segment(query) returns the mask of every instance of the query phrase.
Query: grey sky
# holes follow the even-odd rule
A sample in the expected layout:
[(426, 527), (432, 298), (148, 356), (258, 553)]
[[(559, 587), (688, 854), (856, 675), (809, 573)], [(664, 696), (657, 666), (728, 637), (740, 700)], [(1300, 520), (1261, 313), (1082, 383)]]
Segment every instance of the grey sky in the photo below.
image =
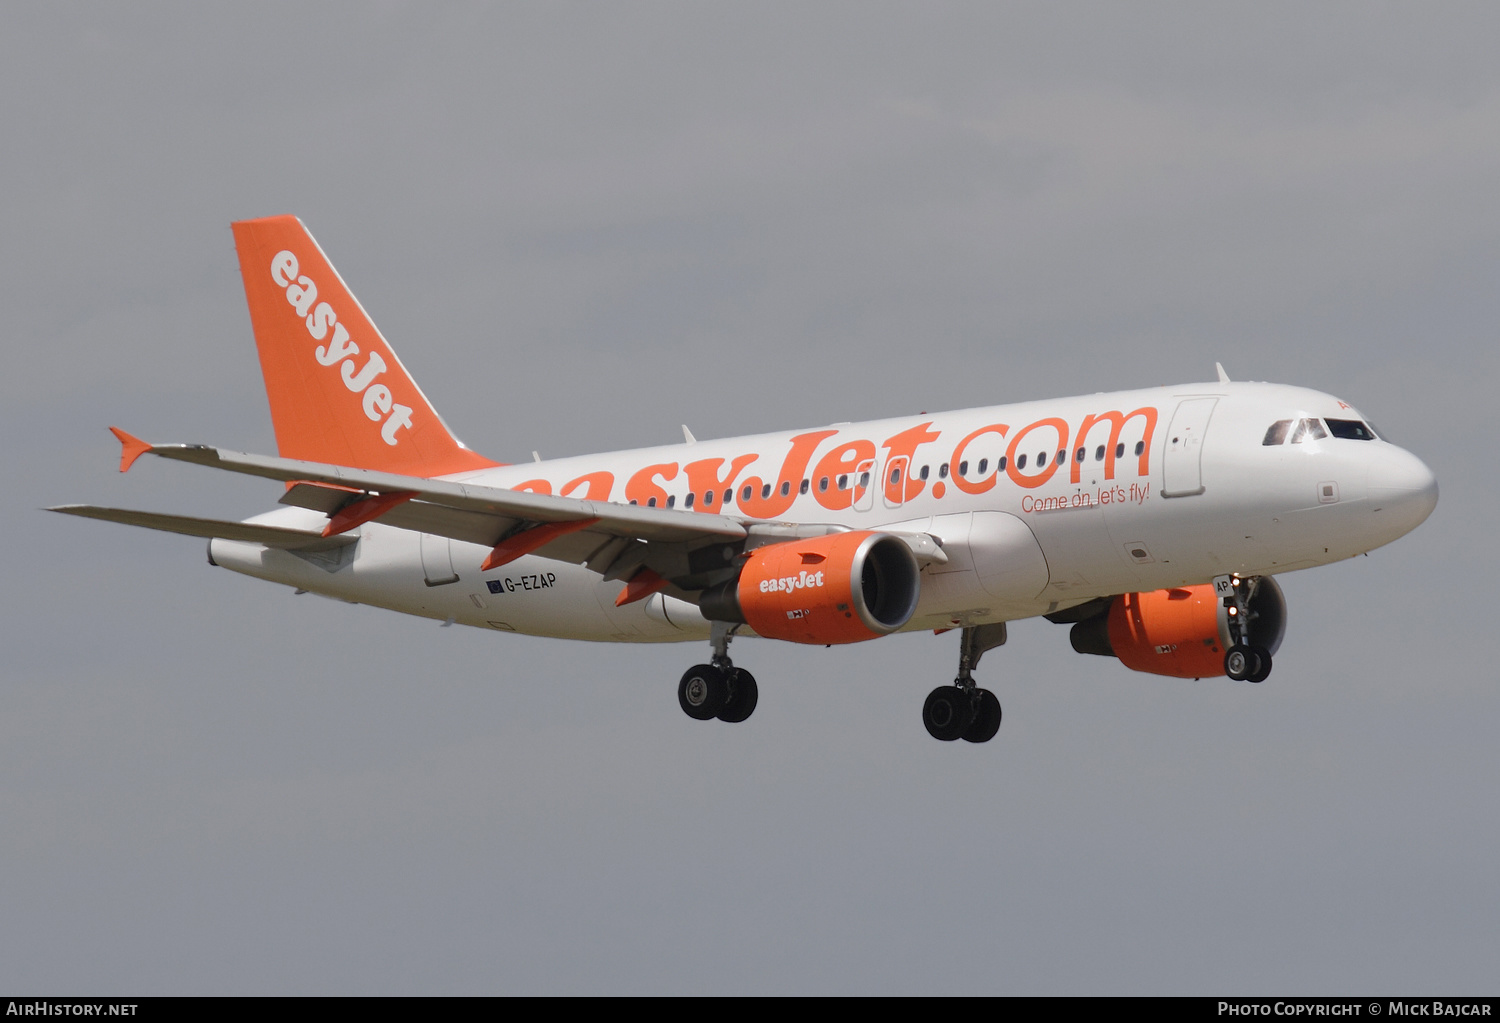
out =
[[(1500, 250), (1500, 17), (1491, 5), (860, 5), (132, 6), (8, 5), (0, 11), (0, 289), (7, 315), (0, 390), (10, 550), (0, 711), (0, 989), (78, 993), (772, 992), (1225, 993), (1492, 991), (1500, 957), (1495, 676), (1487, 658), (1497, 492), (1492, 445)], [(277, 212), (301, 215), (451, 425), (472, 447), (503, 460), (671, 442), (685, 420), (699, 437), (1208, 378), (1217, 359), (1236, 377), (1312, 385), (1349, 399), (1438, 472), (1443, 500), (1423, 528), (1371, 557), (1281, 578), (1293, 615), (1273, 678), (1262, 687), (1156, 678), (1071, 652), (1064, 628), (1022, 622), (977, 673), (1005, 704), (1005, 727), (988, 747), (939, 745), (921, 729), (920, 700), (956, 670), (956, 639), (915, 634), (836, 651), (745, 641), (734, 654), (761, 679), (761, 707), (744, 727), (692, 723), (675, 707), (674, 683), (699, 646), (609, 647), (484, 634), (309, 597), (209, 568), (198, 541), (41, 514), (39, 505), (79, 501), (243, 517), (273, 504), (275, 487), (149, 459), (122, 478), (108, 424), (151, 438), (274, 450), (228, 222)]]

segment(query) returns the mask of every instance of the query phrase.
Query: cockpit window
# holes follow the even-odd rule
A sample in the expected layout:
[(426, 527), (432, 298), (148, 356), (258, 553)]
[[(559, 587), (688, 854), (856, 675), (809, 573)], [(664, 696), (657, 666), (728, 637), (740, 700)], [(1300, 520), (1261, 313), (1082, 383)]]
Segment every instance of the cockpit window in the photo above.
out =
[(1263, 440), (1263, 446), (1273, 446), (1283, 444), (1286, 438), (1288, 429), (1292, 423), (1291, 419), (1274, 422), (1268, 429)]
[(1289, 443), (1296, 444), (1301, 443), (1305, 440), (1318, 440), (1327, 438), (1327, 434), (1319, 420), (1315, 419), (1302, 419), (1298, 423)]
[(1377, 438), (1374, 433), (1363, 421), (1355, 420), (1327, 419), (1326, 423), (1331, 434), (1336, 438), (1363, 440), (1373, 440)]

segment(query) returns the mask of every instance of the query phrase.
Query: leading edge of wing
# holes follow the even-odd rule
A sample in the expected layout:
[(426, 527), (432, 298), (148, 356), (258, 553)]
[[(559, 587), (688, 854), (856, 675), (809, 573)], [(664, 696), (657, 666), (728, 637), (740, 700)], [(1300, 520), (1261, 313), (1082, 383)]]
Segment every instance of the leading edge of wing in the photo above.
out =
[(740, 539), (749, 535), (746, 526), (737, 520), (717, 514), (625, 505), (379, 472), (313, 462), (225, 451), (206, 445), (150, 445), (147, 451), (157, 456), (285, 482), (305, 481), (376, 493), (413, 492), (415, 500), (458, 510), (503, 516), (538, 523), (557, 523), (596, 518), (589, 530), (649, 541), (682, 542), (711, 537)]
[(282, 527), (86, 505), (63, 505), (45, 509), (50, 511), (193, 536), (261, 544), (266, 547), (316, 553), (355, 543), (356, 537), (347, 534), (325, 537), (318, 532)]

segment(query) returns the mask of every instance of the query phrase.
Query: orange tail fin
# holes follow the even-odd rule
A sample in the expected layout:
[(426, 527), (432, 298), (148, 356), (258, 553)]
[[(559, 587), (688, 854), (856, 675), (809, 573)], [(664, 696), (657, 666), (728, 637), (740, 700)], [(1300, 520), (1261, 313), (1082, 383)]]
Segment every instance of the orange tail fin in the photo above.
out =
[(450, 432), (305, 227), (295, 216), (277, 216), (232, 224), (280, 456), (425, 477), (438, 476), (497, 465), (465, 447)]

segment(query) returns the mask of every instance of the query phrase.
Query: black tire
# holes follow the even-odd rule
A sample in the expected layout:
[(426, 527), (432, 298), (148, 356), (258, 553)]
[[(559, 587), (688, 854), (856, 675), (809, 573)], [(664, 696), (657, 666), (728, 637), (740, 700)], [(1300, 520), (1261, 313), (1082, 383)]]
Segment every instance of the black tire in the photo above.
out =
[(1229, 648), (1225, 655), (1224, 662), (1224, 672), (1231, 680), (1242, 681), (1248, 679), (1258, 666), (1258, 660), (1250, 647), (1242, 645), (1237, 645)]
[(975, 710), (974, 719), (961, 736), (964, 740), (973, 743), (986, 743), (995, 736), (1001, 724), (1002, 716), (1002, 709), (997, 697), (991, 691), (984, 689), (977, 689), (974, 694)]
[(930, 735), (941, 741), (953, 741), (960, 738), (973, 720), (974, 715), (973, 700), (957, 686), (942, 686), (933, 690), (925, 701), (923, 711), (923, 722)]
[(729, 699), (729, 686), (722, 672), (717, 668), (710, 665), (700, 664), (689, 669), (680, 680), (678, 693), (680, 706), (688, 716), (697, 720), (708, 720), (714, 718), (723, 710)]
[(722, 721), (732, 723), (742, 722), (752, 715), (758, 702), (758, 686), (753, 675), (742, 669), (733, 669), (728, 678), (730, 696), (724, 707), (716, 716)]
[(1265, 647), (1255, 646), (1250, 648), (1257, 661), (1256, 670), (1247, 676), (1248, 681), (1255, 683), (1263, 682), (1269, 675), (1272, 669), (1272, 655)]

